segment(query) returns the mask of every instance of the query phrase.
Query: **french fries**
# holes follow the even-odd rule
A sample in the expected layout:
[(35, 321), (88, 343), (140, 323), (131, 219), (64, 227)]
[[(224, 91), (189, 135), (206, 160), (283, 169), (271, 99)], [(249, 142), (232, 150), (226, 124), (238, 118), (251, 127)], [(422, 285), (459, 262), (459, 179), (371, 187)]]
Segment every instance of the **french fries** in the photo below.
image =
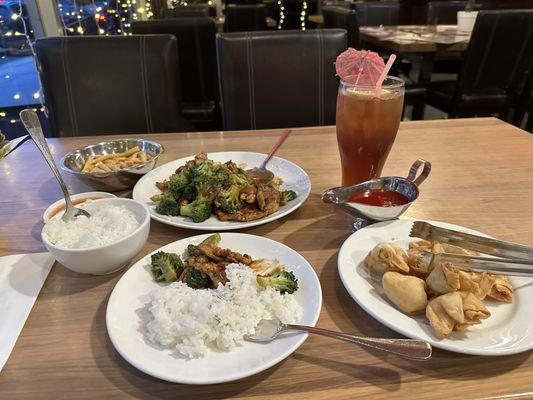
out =
[(88, 157), (81, 172), (110, 172), (133, 167), (147, 162), (150, 160), (150, 156), (145, 152), (141, 150), (138, 146), (136, 146), (124, 152), (93, 156)]

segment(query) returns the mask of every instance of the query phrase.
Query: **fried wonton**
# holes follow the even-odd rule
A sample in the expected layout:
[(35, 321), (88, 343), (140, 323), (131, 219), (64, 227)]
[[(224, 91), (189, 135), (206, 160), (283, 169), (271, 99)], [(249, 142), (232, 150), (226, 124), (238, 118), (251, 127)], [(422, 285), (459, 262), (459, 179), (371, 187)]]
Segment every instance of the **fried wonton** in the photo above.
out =
[(437, 297), (430, 301), (426, 308), (426, 315), (436, 335), (440, 339), (445, 338), (454, 330), (462, 330), (472, 325), (481, 323), (481, 320), (488, 318), (490, 313), (481, 300), (469, 292), (459, 291), (454, 291)]
[(513, 299), (513, 288), (507, 277), (502, 275), (494, 275), (495, 281), (487, 295), (491, 298), (500, 301), (511, 303)]
[(405, 275), (395, 272), (390, 271), (383, 274), (382, 282), (385, 293), (390, 300), (403, 312), (409, 314), (422, 311), (426, 308), (428, 301), (425, 289), (425, 284), (424, 280), (413, 276)]
[(407, 263), (410, 268), (410, 274), (425, 279), (431, 271), (430, 268), (429, 259), (423, 257), (421, 252), (430, 252), (435, 254), (444, 252), (444, 251), (440, 243), (434, 241), (430, 242), (425, 240), (421, 240), (416, 242), (409, 242), (407, 254), (408, 259)]
[(485, 272), (481, 273), (477, 272), (473, 272), (459, 271), (459, 278), (460, 286), (459, 290), (469, 292), (475, 295), (478, 299), (483, 300), (488, 294), (493, 286), (495, 282), (495, 276), (489, 273)]
[(409, 267), (407, 264), (407, 256), (404, 250), (397, 246), (387, 243), (382, 243), (375, 246), (365, 259), (365, 265), (380, 274), (383, 274), (388, 271), (394, 271), (404, 273), (409, 273)]
[(431, 292), (438, 294), (442, 294), (451, 292), (459, 290), (460, 286), (460, 277), (459, 270), (450, 263), (446, 262), (437, 265), (431, 272), (427, 278), (426, 282)]

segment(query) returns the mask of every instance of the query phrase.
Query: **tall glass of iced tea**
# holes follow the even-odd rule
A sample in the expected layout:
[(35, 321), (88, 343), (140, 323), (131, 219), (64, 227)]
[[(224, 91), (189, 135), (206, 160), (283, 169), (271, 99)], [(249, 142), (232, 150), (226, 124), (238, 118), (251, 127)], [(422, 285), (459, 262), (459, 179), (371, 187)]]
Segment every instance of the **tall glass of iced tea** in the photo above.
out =
[(356, 76), (349, 76), (341, 80), (338, 93), (336, 113), (336, 128), (342, 168), (342, 185), (347, 186), (362, 182), (380, 176), (382, 169), (396, 137), (402, 113), (404, 97), (404, 81), (398, 78), (387, 76), (383, 83), (378, 97), (374, 86), (359, 86), (355, 84)]

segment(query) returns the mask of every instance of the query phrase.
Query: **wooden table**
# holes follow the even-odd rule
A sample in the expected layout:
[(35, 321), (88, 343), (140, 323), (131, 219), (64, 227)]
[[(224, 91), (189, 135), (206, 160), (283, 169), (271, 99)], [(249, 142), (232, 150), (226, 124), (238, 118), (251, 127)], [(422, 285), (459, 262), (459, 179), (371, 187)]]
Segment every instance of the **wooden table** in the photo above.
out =
[(417, 83), (425, 84), (430, 83), (434, 60), (437, 58), (452, 58), (459, 59), (461, 52), (466, 50), (470, 38), (470, 34), (465, 34), (457, 31), (457, 26), (443, 25), (438, 26), (422, 25), (401, 25), (397, 26), (367, 27), (360, 27), (360, 37), (361, 41), (367, 43), (384, 50), (398, 54), (413, 61), (420, 61), (420, 69)]
[[(467, 356), (436, 350), (431, 361), (422, 364), (321, 337), (311, 337), (288, 359), (260, 374), (235, 382), (213, 386), (185, 386), (159, 381), (133, 368), (117, 354), (107, 336), (104, 317), (109, 294), (123, 272), (105, 276), (84, 276), (69, 271), (60, 265), (54, 265), (9, 360), (0, 375), (0, 398), (7, 399), (157, 398), (216, 399), (228, 397), (257, 399), (286, 398), (326, 399), (357, 398), (387, 399), (396, 398), (484, 398), (532, 393), (533, 359), (531, 352), (498, 358)], [(433, 171), (422, 187), (421, 196), (405, 217), (440, 220), (467, 226), (507, 240), (533, 244), (533, 137), (517, 128), (496, 119), (483, 119), (407, 122), (402, 124), (384, 173), (405, 176), (413, 160), (420, 156), (433, 162)], [(319, 326), (358, 334), (398, 338), (396, 333), (377, 322), (356, 305), (344, 288), (338, 276), (336, 262), (339, 247), (350, 234), (350, 217), (321, 201), (321, 192), (339, 184), (340, 167), (334, 127), (296, 129), (279, 152), (280, 156), (297, 163), (309, 173), (313, 185), (310, 197), (300, 209), (277, 221), (245, 231), (285, 243), (299, 252), (313, 265), (321, 281), (324, 299)], [(0, 163), (2, 181), (0, 217), (0, 255), (44, 251), (39, 236), (42, 226), (41, 215), (47, 205), (62, 195), (47, 167), (32, 143), (28, 142)], [(271, 147), (280, 130), (250, 132), (158, 134), (150, 136), (167, 148), (160, 164), (204, 149), (209, 152), (231, 150), (263, 151)], [(197, 233), (153, 222), (149, 241), (137, 259), (163, 245)], [(68, 151), (105, 138), (101, 137), (79, 137), (49, 140), (56, 158)], [(75, 191), (84, 190), (83, 185), (69, 177), (69, 185)]]

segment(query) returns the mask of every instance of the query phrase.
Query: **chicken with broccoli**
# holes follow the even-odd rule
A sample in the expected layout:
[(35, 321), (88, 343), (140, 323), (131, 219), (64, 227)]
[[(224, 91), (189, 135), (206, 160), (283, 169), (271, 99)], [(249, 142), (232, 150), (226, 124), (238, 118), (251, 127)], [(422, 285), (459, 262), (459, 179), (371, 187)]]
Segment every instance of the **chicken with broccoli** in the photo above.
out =
[(231, 161), (221, 163), (208, 159), (206, 153), (198, 153), (193, 160), (189, 160), (165, 181), (156, 183), (156, 187), (162, 192), (150, 198), (156, 203), (155, 212), (163, 215), (188, 217), (194, 222), (199, 223), (204, 221), (214, 214), (220, 221), (233, 221), (246, 222), (260, 219), (277, 211), (282, 206), (298, 197), (293, 190), (281, 190), (281, 180), (277, 177), (267, 184), (257, 182), (244, 170)]
[(283, 294), (291, 294), (298, 290), (298, 281), (293, 272), (285, 270), (277, 260), (267, 260), (263, 259), (253, 260), (249, 255), (236, 252), (219, 246), (221, 239), (221, 235), (217, 233), (210, 236), (197, 245), (188, 245), (182, 260), (177, 254), (160, 251), (151, 256), (151, 264), (154, 280), (160, 282), (169, 282), (180, 281), (186, 283), (190, 288), (199, 289), (215, 288), (220, 284), (225, 284), (227, 280), (225, 270), (228, 265), (234, 263), (243, 264), (254, 270), (257, 276), (257, 282), (262, 287), (271, 287)]

